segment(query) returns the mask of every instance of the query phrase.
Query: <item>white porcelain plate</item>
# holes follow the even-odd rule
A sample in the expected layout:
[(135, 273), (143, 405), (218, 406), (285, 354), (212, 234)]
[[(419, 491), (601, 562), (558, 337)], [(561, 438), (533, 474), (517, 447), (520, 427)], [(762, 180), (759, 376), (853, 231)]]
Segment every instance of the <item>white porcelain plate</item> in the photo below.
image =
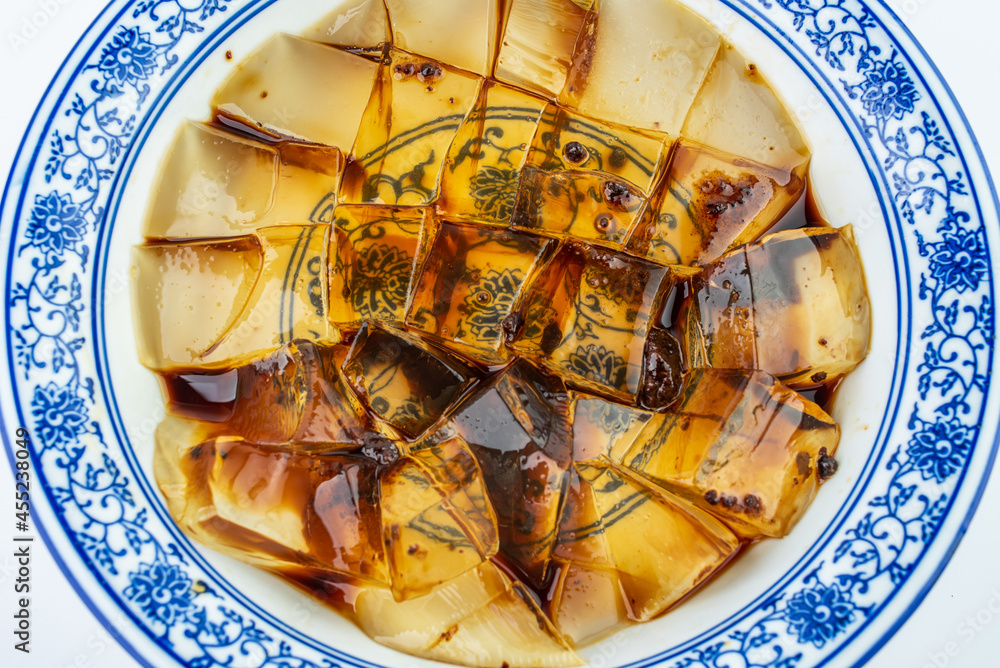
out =
[[(855, 225), (875, 314), (872, 354), (841, 388), (834, 412), (843, 429), (840, 473), (824, 486), (806, 517), (787, 539), (763, 543), (677, 611), (619, 634), (583, 652), (595, 666), (797, 667), (860, 664), (869, 658), (920, 602), (959, 539), (975, 507), (996, 453), (999, 391), (990, 383), (994, 363), (994, 262), (999, 259), (998, 206), (982, 157), (956, 102), (921, 49), (886, 7), (853, 0), (688, 0), (688, 4), (754, 60), (794, 110), (812, 146), (814, 190), (831, 223)], [(10, 390), (0, 395), (8, 458), (16, 466), (15, 430), (24, 426), (31, 439), (33, 512), (53, 553), (81, 596), (142, 663), (155, 666), (230, 667), (417, 666), (428, 663), (378, 646), (348, 622), (270, 576), (194, 544), (173, 525), (152, 480), (152, 433), (163, 412), (157, 383), (136, 361), (130, 301), (128, 248), (140, 240), (140, 222), (160, 159), (182, 118), (208, 118), (208, 97), (242, 57), (276, 30), (298, 32), (335, 7), (337, 0), (117, 0), (85, 32), (43, 98), (25, 137), (3, 196), (0, 253), (5, 260), (3, 316)]]

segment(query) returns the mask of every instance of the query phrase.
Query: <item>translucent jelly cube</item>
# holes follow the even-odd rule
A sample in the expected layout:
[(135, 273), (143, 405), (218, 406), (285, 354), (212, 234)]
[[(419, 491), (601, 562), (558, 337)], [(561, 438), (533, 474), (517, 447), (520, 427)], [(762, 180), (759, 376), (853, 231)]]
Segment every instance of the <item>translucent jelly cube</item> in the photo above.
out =
[(136, 247), (131, 251), (134, 275), (133, 292), (137, 344), (141, 363), (152, 369), (199, 365), (203, 355), (233, 326), (252, 292), (263, 261), (259, 240), (254, 237), (244, 237), (224, 242), (181, 244)]
[(147, 237), (170, 238), (203, 238), (236, 236), (278, 223), (307, 221), (319, 201), (337, 190), (343, 163), (339, 150), (326, 147), (310, 147), (310, 165), (295, 164), (304, 154), (303, 147), (288, 144), (285, 151), (240, 137), (200, 123), (186, 122), (175, 139), (154, 194), (154, 200), (145, 221), (144, 233)]
[(503, 344), (502, 322), (514, 311), (524, 288), (554, 244), (547, 240), (513, 231), (447, 223), (442, 223), (434, 239), (414, 288), (413, 296), (406, 322), (411, 327), (434, 337), (448, 347), (487, 363), (502, 363), (509, 358)]
[(802, 195), (804, 188), (804, 170), (786, 172), (683, 140), (675, 148), (669, 168), (651, 207), (654, 211), (633, 229), (627, 245), (629, 251), (659, 263), (704, 266), (731, 249), (757, 239), (782, 217)]
[(448, 407), (473, 385), (477, 379), (472, 370), (457, 358), (414, 337), (367, 323), (361, 329), (351, 347), (343, 366), (347, 382), (360, 399), (376, 416), (407, 437), (416, 438), (434, 424)]
[(545, 374), (522, 360), (497, 375), (491, 383), (478, 390), (451, 415), (451, 425), (469, 445), (481, 468), (497, 518), (501, 552), (521, 570), (531, 582), (539, 586), (543, 583), (559, 520), (562, 495), (572, 456), (568, 393), (558, 378)]
[(754, 64), (749, 62), (732, 46), (726, 42), (720, 50), (684, 124), (683, 135), (689, 139), (725, 152), (788, 172), (796, 171), (805, 166), (809, 157), (809, 151), (799, 130), (786, 107), (763, 78)]
[(702, 359), (704, 364), (720, 368), (762, 369), (794, 387), (808, 387), (830, 381), (852, 370), (867, 354), (870, 331), (870, 309), (860, 262), (850, 226), (841, 229), (811, 228), (779, 232), (720, 258), (692, 280), (692, 292), (686, 317), (688, 337), (685, 343), (692, 359)]
[(302, 37), (315, 41), (345, 47), (351, 50), (371, 50), (378, 46), (392, 41), (388, 17), (384, 0), (349, 0), (302, 33)]
[(689, 109), (719, 48), (721, 38), (708, 23), (674, 0), (605, 0), (596, 2), (596, 16), (577, 45), (573, 69), (559, 98), (561, 103), (589, 115), (636, 128), (663, 131), (675, 137), (679, 134)]
[(839, 426), (817, 406), (762, 372), (705, 368), (692, 371), (676, 411), (653, 418), (622, 461), (628, 467), (717, 516), (744, 537), (783, 536), (789, 532), (814, 497), (818, 483), (818, 460), (835, 451), (839, 438)]
[(513, 582), (491, 563), (487, 563), (435, 588), (425, 596), (397, 603), (387, 590), (371, 587), (361, 590), (356, 601), (356, 613), (359, 626), (376, 642), (432, 660), (491, 668), (501, 668), (503, 664), (533, 668), (582, 665), (581, 661), (552, 627), (533, 600), (519, 584)]
[(286, 34), (278, 34), (270, 39), (243, 61), (213, 97), (213, 105), (247, 121), (251, 125), (259, 124), (283, 135), (339, 148), (345, 152), (353, 146), (362, 117), (370, 99), (378, 67), (377, 63), (357, 55)]
[(546, 610), (555, 628), (569, 640), (573, 646), (579, 647), (592, 643), (617, 631), (631, 623), (619, 576), (616, 570), (593, 567), (572, 562), (563, 562), (557, 559), (552, 562), (556, 575)]
[(394, 43), (397, 47), (485, 76), (491, 75), (496, 52), (500, 0), (387, 0)]
[[(378, 525), (376, 466), (370, 459), (343, 455), (304, 455), (247, 443), (240, 439), (219, 438), (192, 445), (178, 463), (186, 479), (188, 500), (180, 516), (174, 516), (180, 525), (197, 539), (221, 547), (241, 560), (267, 567), (285, 564), (296, 564), (347, 574), (359, 579), (381, 583), (388, 582)], [(178, 436), (176, 429), (158, 430), (158, 448), (175, 448), (169, 438)]]
[(355, 449), (363, 442), (365, 433), (371, 428), (360, 406), (345, 384), (338, 367), (336, 348), (302, 341), (280, 349), (270, 355), (224, 372), (171, 372), (163, 375), (168, 397), (168, 408), (172, 414), (225, 424), (227, 430), (258, 444), (287, 444), (293, 450), (324, 451)]
[(446, 582), (477, 566), (497, 552), (496, 520), (487, 498), (482, 476), (467, 446), (458, 439), (452, 439), (441, 444), (416, 452), (392, 465), (380, 478), (382, 528), (393, 593), (397, 601), (427, 594), (433, 587)]
[(545, 101), (519, 90), (488, 80), (483, 86), (479, 100), (454, 139), (441, 175), (440, 197), (436, 205), (439, 212), (448, 219), (473, 221), (477, 223), (504, 226), (509, 225), (518, 191), (521, 169), (545, 105)]
[(607, 397), (633, 403), (640, 388), (643, 355), (650, 317), (656, 313), (672, 281), (672, 274), (668, 268), (616, 253), (575, 244), (566, 244), (533, 283), (520, 310), (523, 315), (523, 324), (510, 346), (516, 351), (545, 366), (580, 388)]
[(629, 449), (645, 425), (653, 416), (653, 412), (623, 404), (612, 402), (602, 398), (580, 393), (574, 393), (573, 430), (574, 461), (589, 461), (605, 456), (616, 461)]
[(330, 320), (338, 326), (358, 325), (366, 320), (398, 325), (403, 325), (415, 272), (422, 262), (426, 246), (434, 233), (434, 224), (424, 209), (395, 209), (341, 205), (335, 209), (331, 254), (333, 261), (330, 273)]
[(562, 239), (579, 239), (617, 249), (621, 248), (629, 230), (642, 212), (647, 200), (638, 189), (603, 173), (570, 171), (552, 172), (526, 166), (522, 176), (521, 186), (512, 220), (512, 228), (552, 235)]
[(740, 543), (735, 535), (715, 518), (678, 498), (664, 495), (620, 470), (609, 462), (603, 466), (591, 464), (575, 464), (582, 478), (592, 488), (594, 504), (601, 517), (603, 530), (632, 619), (645, 622), (661, 613), (705, 581), (735, 555)]
[(225, 243), (184, 243), (137, 247), (133, 251), (133, 264), (138, 273), (133, 291), (141, 361), (154, 370), (175, 367), (217, 368), (231, 366), (279, 347), (294, 339), (337, 341), (340, 335), (327, 325), (325, 283), (327, 228), (323, 226), (283, 226), (259, 230), (255, 236), (234, 239)]
[(478, 77), (427, 58), (392, 47), (382, 62), (375, 88), (363, 118), (353, 152), (355, 160), (348, 168), (341, 187), (340, 202), (354, 204), (374, 203), (392, 205), (422, 206), (431, 203), (437, 196), (439, 176), (450, 147), (458, 131), (477, 99), (481, 81)]
[(570, 170), (599, 171), (632, 184), (645, 194), (651, 190), (670, 145), (663, 134), (638, 131), (604, 121), (597, 120), (554, 105), (549, 105), (542, 118), (532, 143), (528, 164), (550, 171)]
[(518, 86), (552, 99), (558, 96), (566, 81), (578, 37), (583, 29), (589, 2), (579, 3), (572, 0), (511, 0), (508, 4), (508, 17), (495, 68), (495, 77), (500, 81)]

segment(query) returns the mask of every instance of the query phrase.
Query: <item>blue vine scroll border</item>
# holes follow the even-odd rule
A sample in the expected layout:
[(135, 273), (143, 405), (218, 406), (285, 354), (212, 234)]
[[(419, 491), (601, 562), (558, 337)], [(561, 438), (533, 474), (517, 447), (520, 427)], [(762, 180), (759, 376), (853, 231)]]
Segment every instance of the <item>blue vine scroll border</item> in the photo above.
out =
[[(52, 114), (39, 168), (28, 176), (18, 236), (14, 239), (12, 285), (6, 301), (20, 397), (30, 397), (27, 414), (35, 439), (35, 457), (61, 521), (107, 590), (162, 649), (190, 668), (243, 665), (255, 668), (303, 668), (341, 665), (327, 654), (256, 618), (247, 607), (211, 586), (211, 577), (190, 560), (144, 505), (141, 493), (103, 434), (104, 416), (96, 395), (89, 294), (95, 263), (92, 255), (115, 175), (142, 119), (150, 94), (161, 89), (205, 34), (211, 34), (243, 0), (145, 0), (133, 2), (70, 83), (62, 106)], [(734, 629), (673, 661), (676, 668), (785, 667), (812, 664), (837, 651), (838, 643), (862, 626), (907, 578), (938, 531), (978, 436), (978, 416), (987, 388), (986, 372), (994, 328), (988, 250), (960, 158), (929, 93), (915, 80), (909, 64), (863, 4), (849, 0), (757, 0), (762, 11), (784, 29), (790, 40), (809, 45), (841, 89), (879, 158), (920, 263), (919, 298), (930, 322), (920, 334), (923, 358), (917, 369), (919, 397), (909, 415), (908, 431), (884, 466), (884, 492), (868, 499), (865, 514), (835, 541), (814, 568), (753, 611)]]

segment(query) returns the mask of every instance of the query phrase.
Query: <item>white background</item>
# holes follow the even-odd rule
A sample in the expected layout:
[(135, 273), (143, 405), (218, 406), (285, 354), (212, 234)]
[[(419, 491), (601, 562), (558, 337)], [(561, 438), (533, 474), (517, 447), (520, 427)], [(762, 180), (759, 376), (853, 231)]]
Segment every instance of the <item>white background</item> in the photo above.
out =
[[(1000, 476), (994, 475), (977, 513), (948, 567), (917, 611), (868, 665), (908, 668), (976, 668), (1000, 666)], [(13, 651), (12, 617), (14, 606), (11, 522), (2, 520), (13, 513), (12, 484), (3, 461), (0, 486), (0, 666), (14, 668), (130, 668), (140, 665), (105, 632), (79, 599), (40, 542), (34, 545), (32, 568), (32, 636), (30, 656)], [(1000, 95), (996, 83), (1000, 78), (1000, 51), (997, 47), (996, 26), (1000, 24), (1000, 4), (989, 0), (888, 0), (888, 4), (899, 14), (934, 60), (965, 111), (994, 175), (1000, 175)], [(68, 51), (103, 6), (94, 0), (5, 0), (0, 18), (0, 112), (4, 127), (0, 135), (0, 176), (3, 182), (34, 107)], [(11, 35), (26, 36), (23, 43), (12, 42)]]

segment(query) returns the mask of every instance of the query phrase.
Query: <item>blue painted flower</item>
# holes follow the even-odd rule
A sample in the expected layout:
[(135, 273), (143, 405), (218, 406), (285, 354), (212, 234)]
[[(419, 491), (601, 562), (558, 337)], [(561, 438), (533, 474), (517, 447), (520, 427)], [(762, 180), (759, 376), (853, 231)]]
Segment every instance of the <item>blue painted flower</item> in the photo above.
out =
[(59, 387), (52, 383), (45, 387), (36, 387), (30, 410), (36, 419), (37, 429), (43, 443), (47, 446), (62, 448), (74, 441), (88, 419), (88, 411), (82, 399), (78, 397), (71, 387)]
[(138, 572), (130, 573), (131, 584), (124, 592), (129, 599), (139, 604), (141, 610), (151, 618), (168, 626), (172, 626), (182, 614), (192, 607), (192, 581), (178, 566), (161, 562), (155, 562), (151, 564), (141, 564)]
[(861, 99), (867, 112), (882, 120), (893, 118), (901, 120), (905, 114), (913, 111), (915, 102), (919, 97), (913, 82), (906, 70), (894, 60), (875, 61), (871, 69), (865, 73), (866, 81), (861, 84), (862, 90)]
[(128, 84), (134, 85), (139, 81), (149, 78), (156, 66), (156, 48), (149, 40), (149, 35), (132, 28), (123, 28), (103, 50), (98, 66), (107, 80), (112, 81), (121, 86)]
[(930, 260), (931, 273), (943, 290), (953, 288), (960, 292), (976, 289), (981, 281), (985, 280), (989, 270), (986, 253), (979, 233), (957, 228), (955, 230), (944, 234), (942, 241), (932, 245), (934, 250)]
[(972, 429), (955, 420), (943, 421), (928, 425), (913, 435), (906, 452), (915, 468), (920, 471), (925, 480), (935, 479), (938, 483), (943, 482), (963, 466), (969, 451), (974, 434)]
[(791, 597), (783, 614), (789, 625), (789, 631), (797, 635), (800, 643), (811, 643), (820, 648), (842, 631), (854, 620), (856, 607), (851, 600), (849, 591), (840, 590), (836, 585), (828, 587), (818, 583), (815, 587), (798, 592)]
[(592, 343), (586, 347), (578, 346), (577, 350), (569, 355), (567, 363), (563, 366), (569, 371), (577, 374), (590, 381), (600, 384), (605, 384), (615, 388), (622, 388), (625, 384), (627, 369), (626, 361), (621, 357), (615, 354), (613, 350), (609, 350), (602, 346)]
[(60, 255), (66, 250), (75, 251), (77, 243), (83, 240), (84, 231), (87, 223), (79, 206), (73, 202), (70, 195), (61, 195), (55, 190), (45, 196), (37, 195), (32, 209), (26, 234), (30, 244), (48, 253)]

